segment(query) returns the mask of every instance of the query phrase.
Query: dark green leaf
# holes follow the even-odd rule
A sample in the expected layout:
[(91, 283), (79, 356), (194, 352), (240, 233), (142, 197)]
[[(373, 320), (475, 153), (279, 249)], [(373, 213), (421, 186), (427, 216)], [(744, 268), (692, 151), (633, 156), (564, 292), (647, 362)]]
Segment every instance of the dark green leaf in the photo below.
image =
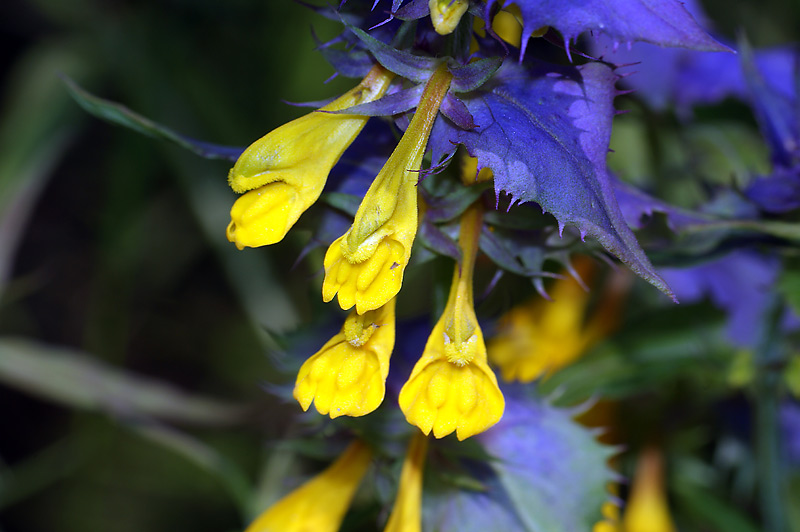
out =
[(220, 159), (232, 161), (236, 161), (244, 149), (239, 147), (222, 146), (196, 140), (184, 135), (179, 134), (164, 126), (156, 123), (132, 111), (121, 104), (100, 98), (91, 94), (80, 87), (71, 79), (64, 76), (64, 81), (70, 94), (81, 107), (91, 114), (105, 121), (126, 127), (144, 135), (162, 140), (169, 141), (202, 157), (210, 159)]

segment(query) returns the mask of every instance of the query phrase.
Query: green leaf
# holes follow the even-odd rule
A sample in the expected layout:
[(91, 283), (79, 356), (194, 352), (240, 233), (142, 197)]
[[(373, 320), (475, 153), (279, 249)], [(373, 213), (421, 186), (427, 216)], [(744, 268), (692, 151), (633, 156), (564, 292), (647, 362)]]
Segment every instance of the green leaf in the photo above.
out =
[(733, 233), (758, 233), (788, 240), (794, 243), (800, 243), (800, 223), (795, 223), (778, 221), (756, 220), (721, 220), (717, 222), (711, 222), (694, 226), (687, 226), (683, 232), (697, 234), (711, 232), (725, 231)]
[(123, 370), (111, 367), (82, 353), (62, 348), (51, 347), (34, 341), (4, 338), (0, 340), (0, 382), (31, 394), (74, 408), (105, 411), (114, 416), (141, 418), (154, 418), (200, 425), (225, 426), (240, 422), (246, 412), (245, 407), (211, 398), (186, 393), (168, 384), (128, 373)]
[(759, 532), (760, 530), (750, 518), (734, 506), (717, 497), (712, 491), (688, 482), (676, 483), (673, 491), (676, 497), (675, 501), (677, 506), (683, 508), (686, 513), (690, 514), (696, 519), (712, 529), (727, 532)]
[(224, 236), (225, 228), (230, 221), (229, 212), (235, 197), (223, 180), (215, 178), (215, 168), (209, 168), (209, 163), (190, 156), (184, 152), (176, 152), (169, 161), (174, 165), (175, 174), (185, 191), (190, 205), (211, 247), (215, 252), (223, 267), (230, 283), (241, 303), (243, 308), (265, 347), (274, 348), (275, 342), (268, 332), (285, 332), (297, 327), (300, 317), (292, 297), (282, 279), (282, 275), (276, 271), (270, 258), (275, 248), (239, 251)]
[(789, 305), (794, 309), (795, 313), (800, 314), (800, 270), (791, 270), (787, 269), (782, 274), (778, 284), (778, 288), (783, 295)]
[(55, 166), (65, 152), (73, 135), (74, 126), (68, 111), (73, 107), (53, 73), (56, 69), (67, 67), (80, 72), (80, 61), (72, 50), (61, 41), (52, 44), (35, 48), (20, 58), (8, 77), (6, 98), (3, 103), (2, 121), (0, 125), (0, 145), (3, 149), (0, 159), (0, 292), (7, 280), (15, 251), (36, 202)]
[(173, 131), (165, 126), (156, 123), (132, 111), (121, 104), (97, 97), (84, 90), (68, 77), (62, 77), (70, 94), (81, 107), (89, 113), (105, 121), (126, 127), (144, 135), (158, 139), (169, 141), (202, 157), (210, 159), (237, 160), (243, 149), (239, 147), (222, 146), (196, 140)]
[(5, 508), (36, 494), (69, 476), (80, 469), (95, 450), (91, 445), (87, 445), (77, 434), (73, 434), (34, 452), (7, 469), (0, 464), (0, 510)]
[(744, 187), (753, 175), (766, 175), (770, 171), (768, 150), (755, 131), (732, 121), (697, 124), (686, 129), (686, 146), (696, 167), (696, 171), (704, 180), (724, 186), (730, 185), (732, 178), (738, 187)]
[(238, 466), (211, 447), (199, 440), (187, 434), (170, 427), (154, 423), (147, 423), (141, 424), (129, 423), (130, 427), (134, 429), (138, 434), (151, 441), (175, 452), (216, 477), (235, 502), (243, 515), (248, 515), (250, 503), (250, 495), (251, 487), (247, 478)]

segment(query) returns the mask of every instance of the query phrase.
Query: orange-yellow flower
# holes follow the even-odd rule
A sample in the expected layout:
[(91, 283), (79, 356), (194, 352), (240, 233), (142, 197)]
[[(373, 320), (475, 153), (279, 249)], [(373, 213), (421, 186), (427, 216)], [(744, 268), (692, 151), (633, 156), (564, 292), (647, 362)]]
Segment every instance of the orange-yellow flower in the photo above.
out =
[[(553, 302), (538, 298), (509, 310), (499, 322), (499, 332), (489, 343), (488, 347), (490, 360), (500, 368), (503, 380), (529, 382), (552, 373), (574, 362), (593, 345), (609, 333), (616, 323), (620, 295), (615, 293), (610, 293), (601, 309), (590, 318), (588, 324), (584, 322), (591, 295), (574, 279), (566, 275), (563, 279), (556, 280), (551, 290)], [(575, 263), (581, 276), (588, 280), (592, 272), (592, 264), (585, 260), (580, 260)]]

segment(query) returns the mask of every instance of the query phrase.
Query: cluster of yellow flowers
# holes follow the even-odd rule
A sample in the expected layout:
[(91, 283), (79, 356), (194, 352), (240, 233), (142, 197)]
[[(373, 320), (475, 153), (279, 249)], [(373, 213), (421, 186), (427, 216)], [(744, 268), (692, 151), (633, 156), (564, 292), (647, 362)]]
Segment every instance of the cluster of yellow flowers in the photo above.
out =
[[(353, 309), (339, 332), (301, 367), (293, 394), (305, 410), (313, 403), (320, 413), (332, 416), (362, 416), (375, 410), (383, 400), (395, 335), (395, 297), (399, 292), (417, 230), (419, 213), (417, 182), (428, 139), (440, 105), (448, 90), (452, 76), (443, 65), (430, 77), (418, 107), (404, 135), (366, 193), (349, 230), (330, 245), (324, 259), (323, 299), (327, 302), (336, 298), (343, 311)], [(230, 172), (229, 181), (234, 191), (246, 193), (234, 203), (227, 235), (238, 247), (267, 245), (280, 241), (305, 210), (319, 198), (330, 170), (367, 122), (367, 117), (329, 112), (372, 101), (385, 94), (393, 75), (378, 65), (355, 88), (320, 110), (280, 127), (248, 147)], [(432, 333), (421, 358), (401, 392), (399, 403), (409, 422), (439, 438), (455, 431), (460, 440), (480, 432), (500, 420), (505, 406), (495, 375), (488, 366), (485, 342), (474, 311), (472, 282), (483, 210), (476, 203), (463, 214), (459, 242), (464, 260), (456, 267), (447, 307)]]
[[(583, 324), (589, 300), (584, 289), (572, 279), (557, 280), (552, 289), (555, 303), (538, 300), (512, 309), (500, 322), (500, 333), (487, 348), (474, 308), (473, 278), (484, 209), (478, 201), (461, 214), (458, 243), (462, 261), (455, 266), (447, 304), (399, 396), (399, 405), (409, 423), (421, 429), (410, 440), (393, 509), (386, 524), (386, 532), (421, 530), (422, 479), (430, 432), (438, 439), (454, 432), (460, 441), (493, 426), (502, 416), (506, 403), (489, 360), (499, 367), (505, 380), (532, 381), (570, 363), (610, 330), (609, 314), (597, 315)], [(329, 246), (324, 258), (323, 300), (328, 302), (336, 298), (342, 310), (351, 310), (339, 332), (301, 366), (293, 394), (305, 411), (313, 404), (319, 413), (332, 417), (363, 416), (377, 409), (384, 399), (391, 355), (395, 344), (395, 305), (422, 213), (419, 208), (417, 182), (431, 131), (452, 78), (444, 65), (429, 78), (417, 110), (397, 146), (365, 194), (351, 227)], [(241, 196), (234, 204), (226, 236), (240, 249), (268, 245), (280, 242), (299, 218), (320, 196), (331, 169), (363, 129), (369, 117), (347, 114), (347, 108), (374, 101), (386, 94), (394, 75), (377, 64), (355, 88), (321, 109), (279, 127), (248, 147), (229, 173), (229, 184)], [(247, 532), (333, 532), (338, 529), (362, 479), (367, 473), (373, 454), (367, 443), (356, 439), (330, 467), (271, 506), (250, 525)], [(431, 0), (431, 14), (441, 17), (436, 31), (448, 32), (467, 2)], [(475, 162), (461, 170), (465, 187), (492, 176), (477, 175)], [(581, 276), (591, 275), (589, 263), (578, 263)]]

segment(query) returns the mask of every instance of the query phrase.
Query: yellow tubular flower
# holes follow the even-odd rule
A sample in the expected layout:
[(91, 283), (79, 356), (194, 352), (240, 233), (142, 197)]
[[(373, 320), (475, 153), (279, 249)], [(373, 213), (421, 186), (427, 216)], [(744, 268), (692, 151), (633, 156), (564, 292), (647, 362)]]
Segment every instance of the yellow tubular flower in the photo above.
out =
[(664, 485), (664, 469), (663, 458), (660, 452), (654, 448), (648, 448), (640, 455), (632, 485), (632, 489), (623, 518), (623, 531), (628, 532), (675, 532), (676, 530), (670, 515)]
[(427, 452), (428, 437), (417, 432), (412, 438), (403, 466), (396, 500), (386, 526), (383, 532), (421, 532), (422, 510), (421, 512), (423, 470)]
[(454, 31), (469, 6), (469, 0), (429, 0), (429, 6), (432, 23), (436, 32), (441, 35), (448, 35)]
[(331, 466), (277, 502), (263, 513), (247, 528), (245, 532), (337, 532), (353, 497), (370, 463), (372, 456), (370, 449), (363, 442), (355, 441), (346, 450)]
[(394, 297), (400, 290), (404, 271), (409, 259), (418, 224), (417, 191), (419, 172), (429, 136), (441, 102), (448, 90), (452, 76), (443, 65), (432, 76), (428, 82), (417, 110), (402, 138), (368, 190), (356, 214), (352, 227), (341, 237), (331, 244), (324, 259), (325, 276), (322, 289), (324, 302), (331, 301), (337, 294), (340, 307), (346, 311), (355, 305), (358, 315), (377, 309)]
[(359, 315), (353, 311), (347, 318), (340, 332), (304, 363), (298, 374), (293, 394), (305, 411), (313, 401), (319, 413), (335, 418), (342, 415), (353, 416), (363, 416), (375, 410), (383, 401), (385, 393), (385, 383), (389, 369), (389, 362), (395, 339), (395, 298), (381, 308)]
[[(352, 115), (313, 112), (277, 128), (255, 142), (246, 149), (229, 172), (229, 184), (236, 193), (246, 193), (236, 201), (231, 210), (231, 221), (227, 229), (228, 240), (235, 243), (239, 249), (273, 244), (280, 241), (303, 213), (319, 198), (331, 169), (364, 127), (369, 117)], [(376, 65), (358, 86), (324, 107), (321, 111), (335, 111), (381, 98), (388, 88), (393, 74)]]
[(427, 436), (432, 430), (435, 437), (440, 438), (456, 431), (459, 441), (481, 432), (493, 425), (501, 418), (504, 410), (504, 399), (494, 374), (488, 365), (484, 339), (474, 311), (473, 288), (473, 273), (483, 213), (478, 206), (472, 206), (462, 216), (459, 243), (462, 250), (462, 265), (456, 267), (446, 308), (430, 335), (422, 355), (400, 393), (399, 404), (408, 422), (419, 427)]
[[(503, 380), (529, 382), (543, 376), (547, 376), (572, 363), (613, 329), (618, 312), (619, 294), (609, 294), (605, 300), (603, 308), (591, 318), (588, 324), (584, 325), (584, 318), (591, 295), (580, 286), (576, 280), (565, 274), (564, 278), (556, 281), (551, 290), (553, 302), (539, 298), (510, 310), (500, 321), (498, 335), (490, 341), (488, 348), (491, 361), (500, 367)], [(576, 267), (584, 281), (589, 279), (592, 272), (592, 264), (587, 259), (576, 261)]]

